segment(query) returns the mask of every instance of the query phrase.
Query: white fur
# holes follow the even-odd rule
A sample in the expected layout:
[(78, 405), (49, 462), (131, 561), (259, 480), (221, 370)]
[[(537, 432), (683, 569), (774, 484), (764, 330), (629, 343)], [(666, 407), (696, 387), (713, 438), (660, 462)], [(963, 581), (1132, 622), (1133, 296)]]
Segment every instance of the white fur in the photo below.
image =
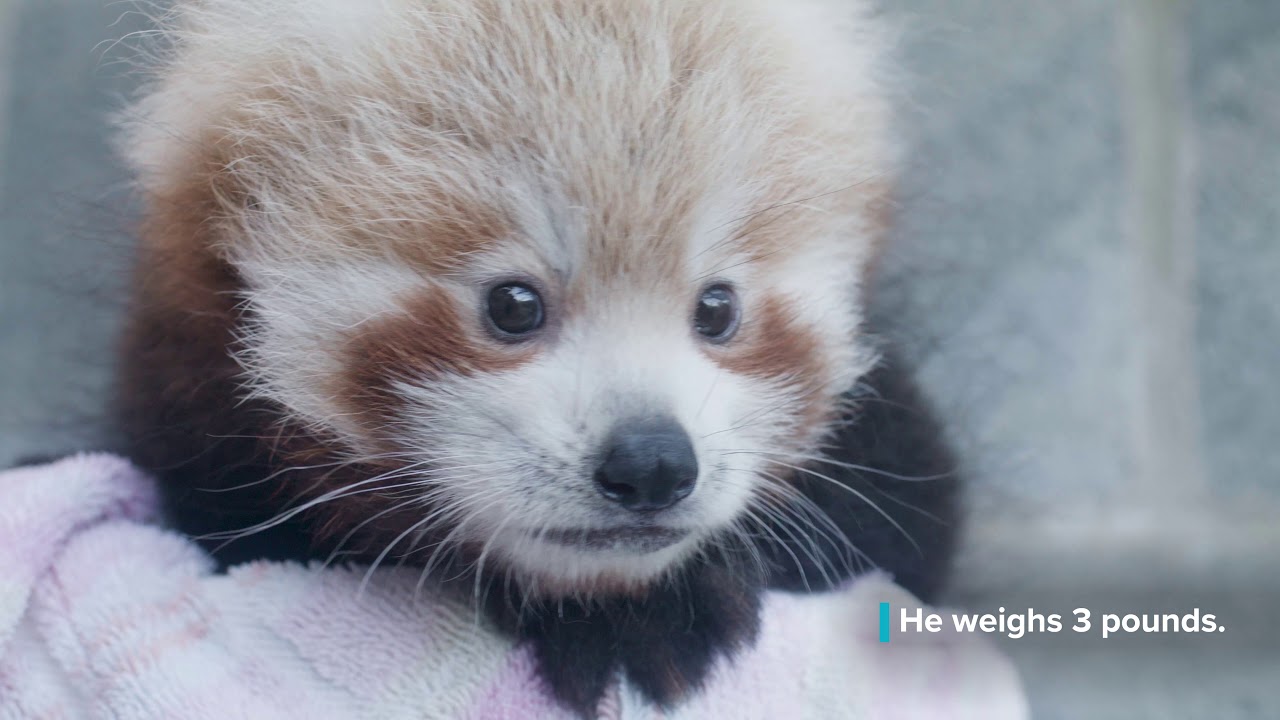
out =
[[(517, 370), (478, 377), (401, 381), (400, 390), (412, 406), (397, 428), (398, 442), (443, 465), (467, 456), (466, 468), (436, 471), (464, 523), (460, 533), (536, 578), (577, 587), (605, 575), (644, 579), (660, 573), (741, 518), (761, 484), (759, 456), (796, 422), (785, 412), (789, 383), (759, 381), (720, 370), (689, 330), (689, 313), (705, 276), (737, 286), (748, 321), (765, 297), (784, 296), (825, 343), (832, 392), (852, 384), (872, 357), (858, 342), (857, 281), (871, 247), (864, 203), (821, 199), (886, 173), (893, 159), (879, 69), (887, 38), (861, 1), (813, 0), (607, 0), (621, 31), (639, 36), (638, 65), (608, 43), (556, 18), (556, 8), (590, 23), (587, 0), (486, 2), (464, 0), (188, 0), (164, 21), (166, 46), (156, 48), (157, 78), (125, 119), (125, 149), (149, 198), (185, 184), (213, 145), (236, 157), (222, 169), (256, 199), (253, 212), (228, 204), (218, 251), (242, 272), (255, 322), (244, 330), (249, 389), (362, 453), (369, 442), (326, 393), (326, 380), (342, 372), (341, 346), (352, 328), (401, 309), (406, 298), (428, 286), (442, 288), (478, 318), (487, 281), (517, 271), (551, 284), (587, 272), (599, 256), (592, 243), (647, 243), (645, 236), (600, 238), (610, 228), (654, 227), (690, 199), (695, 215), (682, 227), (688, 297), (589, 278), (593, 307), (580, 309), (532, 363)], [(620, 513), (595, 493), (587, 464), (611, 428), (648, 408), (671, 412), (692, 436), (703, 473), (694, 495), (671, 510), (664, 522), (692, 531), (685, 543), (648, 555), (567, 550), (538, 539), (546, 527), (608, 528)], [(494, 208), (517, 227), (512, 237), (446, 275), (431, 276), (408, 265), (401, 248), (414, 229), (456, 205)], [(787, 250), (764, 270), (733, 237), (751, 214), (780, 202), (802, 221)], [(671, 75), (672, 33), (702, 34), (718, 43), (702, 71), (682, 80)], [(687, 96), (670, 116), (648, 117), (678, 82)], [(739, 72), (760, 58), (758, 73)]]

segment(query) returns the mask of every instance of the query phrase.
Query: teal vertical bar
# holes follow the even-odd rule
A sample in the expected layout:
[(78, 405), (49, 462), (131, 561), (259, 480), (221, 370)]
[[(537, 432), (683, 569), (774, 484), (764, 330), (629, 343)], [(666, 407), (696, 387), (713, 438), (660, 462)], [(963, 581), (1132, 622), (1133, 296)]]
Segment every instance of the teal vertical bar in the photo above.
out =
[(887, 602), (880, 602), (880, 642), (885, 643), (890, 642), (890, 604)]

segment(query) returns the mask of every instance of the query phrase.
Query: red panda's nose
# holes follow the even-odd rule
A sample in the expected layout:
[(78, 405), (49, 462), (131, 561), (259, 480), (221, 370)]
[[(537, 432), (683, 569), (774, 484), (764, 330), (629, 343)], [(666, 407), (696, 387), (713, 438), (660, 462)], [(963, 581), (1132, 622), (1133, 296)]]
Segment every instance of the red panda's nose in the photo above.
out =
[(692, 492), (698, 476), (698, 464), (689, 436), (674, 418), (660, 417), (620, 425), (605, 444), (594, 479), (602, 495), (631, 511), (655, 511), (673, 506)]

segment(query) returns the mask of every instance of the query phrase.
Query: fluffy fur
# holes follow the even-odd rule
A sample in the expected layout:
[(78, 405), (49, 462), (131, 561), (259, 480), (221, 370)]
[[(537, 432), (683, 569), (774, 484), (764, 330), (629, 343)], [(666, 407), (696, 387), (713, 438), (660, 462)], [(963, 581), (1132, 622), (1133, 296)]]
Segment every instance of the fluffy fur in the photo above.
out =
[[(423, 564), (425, 578), (471, 590), (498, 623), (537, 644), (548, 680), (567, 704), (589, 714), (609, 674), (621, 669), (657, 703), (671, 703), (697, 686), (714, 660), (752, 638), (759, 587), (824, 587), (876, 562), (924, 590), (940, 578), (950, 521), (926, 519), (950, 506), (950, 483), (884, 479), (941, 476), (951, 468), (928, 416), (892, 409), (918, 400), (897, 368), (870, 377), (877, 356), (862, 325), (862, 275), (871, 259), (892, 156), (885, 99), (877, 81), (884, 36), (860, 2), (734, 0), (188, 0), (163, 19), (154, 81), (125, 117), (124, 144), (148, 207), (131, 323), (125, 343), (120, 402), (132, 456), (168, 480), (177, 524), (197, 536), (255, 540), (222, 549), (227, 562), (256, 557), (347, 557)], [(692, 496), (646, 522), (683, 534), (661, 549), (554, 541), (560, 535), (628, 527), (636, 519), (600, 497), (590, 478), (603, 440), (617, 428), (655, 414), (673, 416), (691, 437), (701, 471)], [(492, 285), (514, 278), (538, 287), (547, 303), (548, 325), (526, 343), (502, 343), (484, 331), (484, 297)], [(742, 329), (725, 344), (710, 344), (690, 330), (694, 302), (710, 282), (731, 283), (742, 302)]]

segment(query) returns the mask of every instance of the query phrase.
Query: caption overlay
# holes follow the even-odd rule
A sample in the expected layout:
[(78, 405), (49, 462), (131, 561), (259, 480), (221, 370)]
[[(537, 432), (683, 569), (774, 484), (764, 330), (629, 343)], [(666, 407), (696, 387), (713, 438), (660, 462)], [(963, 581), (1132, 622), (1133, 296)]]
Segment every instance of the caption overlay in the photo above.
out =
[(1221, 633), (1227, 630), (1214, 615), (1194, 608), (1185, 613), (1098, 613), (1086, 608), (1077, 608), (1067, 615), (1056, 613), (1041, 613), (1034, 610), (1011, 612), (1002, 607), (995, 613), (929, 612), (922, 608), (892, 607), (887, 601), (880, 604), (880, 642), (890, 642), (895, 634), (907, 635), (939, 633), (946, 629), (954, 632), (1002, 635), (1015, 640), (1034, 635), (1065, 633), (1093, 634), (1108, 638), (1124, 635), (1186, 633)]

